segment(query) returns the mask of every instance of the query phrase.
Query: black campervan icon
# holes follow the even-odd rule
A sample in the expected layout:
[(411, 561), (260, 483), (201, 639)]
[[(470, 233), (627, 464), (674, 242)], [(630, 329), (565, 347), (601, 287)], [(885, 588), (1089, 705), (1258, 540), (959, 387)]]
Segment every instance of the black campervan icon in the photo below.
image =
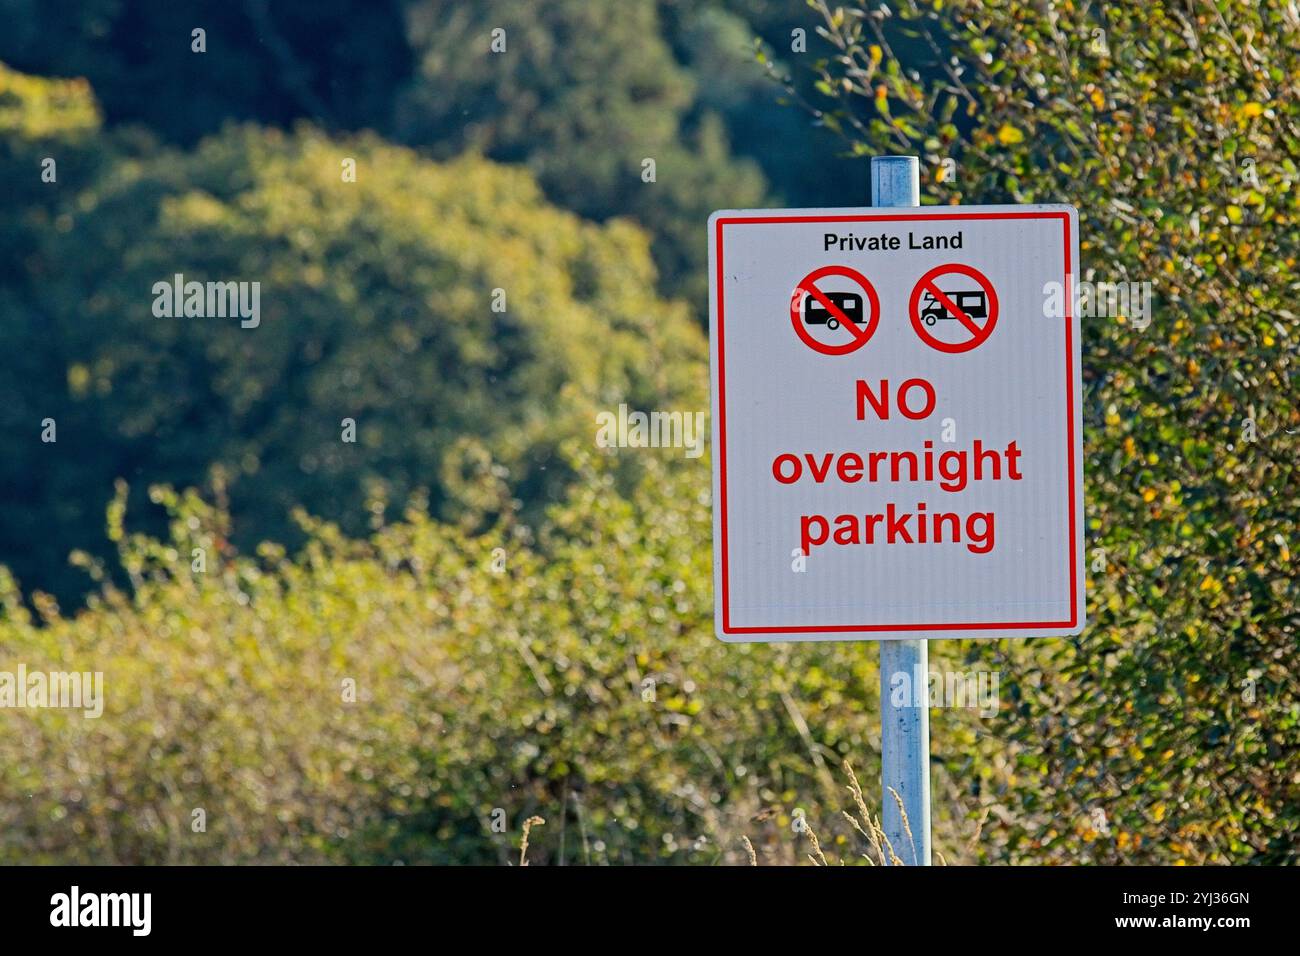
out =
[[(955, 305), (970, 319), (983, 319), (988, 317), (986, 292), (980, 290), (974, 291), (944, 292), (945, 297)], [(931, 292), (926, 291), (922, 302), (921, 317), (927, 326), (933, 326), (939, 320), (955, 320), (956, 318), (945, 306), (941, 304)]]

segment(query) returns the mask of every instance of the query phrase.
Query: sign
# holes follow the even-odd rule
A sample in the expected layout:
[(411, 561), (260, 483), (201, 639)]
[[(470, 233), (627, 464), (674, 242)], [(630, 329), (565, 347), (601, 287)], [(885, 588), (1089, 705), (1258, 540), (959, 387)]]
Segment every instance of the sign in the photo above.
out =
[(709, 219), (716, 633), (725, 641), (819, 640), (1076, 635), (1084, 625), (1083, 493), (1080, 328), (1069, 306), (1078, 257), (1077, 211), (1067, 205), (717, 212)]
[[(939, 351), (953, 353), (970, 351), (988, 339), (995, 327), (999, 306), (996, 292), (990, 280), (975, 268), (957, 263), (948, 263), (931, 269), (916, 284), (908, 307), (913, 328), (924, 342)], [(943, 321), (954, 326), (955, 339), (929, 331)], [(960, 292), (953, 286), (972, 286)], [(949, 287), (946, 292), (940, 288), (940, 284)]]
[[(811, 273), (798, 283), (791, 298), (790, 316), (793, 326), (802, 341), (815, 351), (830, 355), (845, 354), (856, 350), (868, 342), (878, 326), (880, 314), (879, 297), (870, 281), (854, 270), (840, 266), (826, 266)], [(827, 341), (812, 331), (822, 325), (829, 332), (842, 328), (847, 335), (841, 334), (838, 342)], [(845, 280), (838, 283), (848, 290), (827, 291), (827, 284), (836, 279)]]

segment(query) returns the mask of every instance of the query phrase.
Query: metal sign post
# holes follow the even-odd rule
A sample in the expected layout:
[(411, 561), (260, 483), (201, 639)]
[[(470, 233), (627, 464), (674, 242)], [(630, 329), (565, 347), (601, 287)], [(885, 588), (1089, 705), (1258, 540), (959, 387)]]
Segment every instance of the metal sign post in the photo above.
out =
[[(908, 865), (931, 865), (929, 748), (928, 708), (923, 691), (914, 682), (928, 674), (928, 645), (926, 639), (880, 641), (880, 690), (882, 778), (881, 825), (897, 857)], [(911, 156), (884, 156), (871, 159), (872, 206), (882, 207), (914, 207), (919, 205), (919, 159)], [(905, 675), (899, 686), (909, 689), (897, 706), (893, 703), (895, 675)]]
[(871, 161), (873, 207), (716, 211), (709, 219), (715, 617), (715, 634), (725, 642), (881, 640), (882, 824), (895, 858), (906, 866), (931, 863), (928, 706), (963, 706), (964, 694), (950, 681), (931, 687), (926, 640), (1075, 635), (1084, 627), (1081, 363), (1078, 319), (1052, 289), (1067, 290), (1078, 261), (1078, 210), (1061, 204), (919, 207), (918, 159), (882, 156)]

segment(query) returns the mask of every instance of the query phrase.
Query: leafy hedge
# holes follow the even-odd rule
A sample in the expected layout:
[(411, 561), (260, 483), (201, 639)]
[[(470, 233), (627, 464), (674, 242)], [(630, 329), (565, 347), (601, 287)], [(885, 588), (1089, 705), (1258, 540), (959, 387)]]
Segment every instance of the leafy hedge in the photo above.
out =
[[(82, 504), (72, 520), (84, 542), (115, 476), (134, 479), (109, 502), (111, 556), (77, 559), (101, 584), (84, 611), (66, 617), (48, 596), (0, 585), (0, 665), (104, 671), (108, 709), (99, 721), (60, 711), (0, 711), (0, 858), (9, 861), (507, 861), (523, 818), (542, 815), (529, 856), (539, 861), (744, 861), (743, 834), (767, 861), (802, 859), (796, 808), (849, 860), (863, 847), (838, 813), (849, 801), (835, 766), (850, 757), (865, 782), (878, 773), (875, 654), (871, 646), (724, 647), (711, 637), (707, 458), (592, 450), (593, 412), (625, 400), (652, 407), (703, 407), (704, 348), (680, 307), (654, 297), (647, 237), (623, 222), (596, 227), (548, 208), (528, 175), (467, 158), (439, 166), (370, 138), (337, 140), (308, 127), (288, 135), (239, 126), (191, 151), (162, 152), (137, 133), (87, 138), (95, 111), (74, 107), (62, 128), (7, 122), (3, 162), (30, 169), (53, 143), (78, 173), (68, 194), (27, 196), (10, 234), (0, 346), (31, 364), (38, 395), (0, 383), (14, 433), (56, 409), (60, 452), (107, 464), (96, 495), (59, 485), (46, 448), (16, 444), (0, 482)], [(1076, 641), (936, 643), (935, 665), (997, 667), (1005, 706), (991, 722), (951, 709), (934, 712), (936, 846), (946, 859), (1024, 862), (1295, 862), (1300, 838), (1300, 705), (1297, 701), (1296, 472), (1296, 70), (1300, 25), (1283, 9), (1238, 2), (1182, 6), (902, 5), (898, 12), (961, 68), (939, 84), (924, 84), (874, 31), (880, 8), (825, 12), (841, 57), (826, 61), (822, 121), (846, 131), (861, 153), (911, 149), (927, 157), (927, 201), (1074, 201), (1083, 211), (1085, 278), (1154, 282), (1157, 308), (1148, 329), (1114, 317), (1084, 325), (1090, 628)], [(255, 340), (205, 325), (186, 338), (148, 318), (149, 284), (176, 267), (269, 280), (284, 295)], [(336, 445), (336, 420), (360, 401), (372, 457), (335, 461), (303, 495), (275, 495), (307, 451)], [(199, 483), (206, 460), (224, 461), (205, 494), (152, 491), (170, 527), (141, 534), (147, 482)], [(302, 551), (255, 543), (291, 502), (346, 526), (300, 516)], [(513, 278), (509, 324), (483, 310), (504, 266)], [(6, 495), (4, 517), (38, 547), (49, 535)], [(343, 155), (363, 160), (353, 192), (336, 181)], [(289, 408), (256, 393), (272, 381), (292, 384)], [(162, 463), (148, 441), (115, 443), (172, 429)], [(10, 77), (8, 103), (45, 94)], [(203, 435), (217, 454), (186, 447), (186, 435)], [(383, 458), (405, 444), (416, 465)]]
[[(1083, 280), (1152, 282), (1156, 299), (1149, 328), (1124, 315), (1084, 320), (1085, 462), (1089, 561), (1089, 627), (1080, 639), (970, 650), (1000, 666), (1013, 701), (993, 730), (1014, 746), (1012, 759), (983, 782), (981, 800), (1013, 807), (984, 832), (987, 857), (1016, 860), (1186, 862), (1295, 862), (1300, 854), (1300, 620), (1293, 554), (1300, 503), (1297, 294), (1300, 126), (1300, 20), (1286, 6), (1231, 0), (1182, 4), (900, 3), (897, 10), (910, 32), (936, 52), (932, 62), (899, 62), (881, 29), (881, 9), (819, 5), (838, 53), (821, 64), (828, 119), (861, 152), (902, 151), (923, 155), (925, 202), (1073, 202), (1081, 211)], [(919, 66), (944, 69), (943, 79), (927, 84), (913, 70)]]
[[(6, 861), (169, 862), (504, 862), (513, 856), (522, 819), (540, 813), (548, 824), (532, 832), (530, 859), (537, 862), (743, 862), (747, 834), (766, 860), (794, 860), (803, 854), (792, 826), (796, 807), (820, 823), (842, 805), (834, 768), (848, 755), (871, 772), (876, 682), (872, 658), (862, 646), (827, 645), (796, 654), (787, 648), (725, 646), (710, 636), (711, 596), (705, 468), (650, 459), (629, 499), (617, 492), (612, 456), (593, 457), (577, 441), (564, 449), (582, 480), (537, 534), (511, 519), (472, 539), (415, 508), (360, 541), (301, 515), (309, 543), (296, 558), (269, 544), (255, 556), (236, 556), (225, 543), (229, 518), (194, 495), (155, 488), (151, 497), (173, 517), (167, 541), (127, 532), (124, 488), (110, 510), (110, 532), (133, 584), (129, 592), (109, 586), (70, 620), (37, 596), (44, 621), (32, 617), (9, 579), (0, 595), (0, 643), (6, 657), (36, 669), (103, 670), (107, 705), (99, 720), (60, 710), (0, 711), (0, 858)], [(206, 815), (206, 832), (192, 831), (196, 808)], [(194, 572), (195, 549), (203, 549), (206, 572)], [(355, 704), (345, 701), (346, 680), (355, 681)]]

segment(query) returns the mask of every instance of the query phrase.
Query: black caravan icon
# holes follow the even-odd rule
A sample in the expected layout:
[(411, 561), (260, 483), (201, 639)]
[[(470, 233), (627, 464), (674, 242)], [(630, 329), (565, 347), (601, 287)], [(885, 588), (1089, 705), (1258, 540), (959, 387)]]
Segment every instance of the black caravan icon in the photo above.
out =
[[(823, 295), (853, 323), (857, 325), (863, 324), (863, 300), (860, 294), (849, 292), (824, 292)], [(831, 331), (840, 327), (840, 321), (810, 293), (806, 293), (803, 302), (803, 316), (807, 325), (825, 324)]]
[[(969, 291), (943, 292), (943, 295), (962, 311), (969, 319), (984, 319), (988, 316), (986, 294), (983, 290)], [(932, 326), (939, 320), (956, 320), (956, 316), (937, 300), (933, 293), (926, 291), (922, 302), (921, 317), (927, 325)]]

